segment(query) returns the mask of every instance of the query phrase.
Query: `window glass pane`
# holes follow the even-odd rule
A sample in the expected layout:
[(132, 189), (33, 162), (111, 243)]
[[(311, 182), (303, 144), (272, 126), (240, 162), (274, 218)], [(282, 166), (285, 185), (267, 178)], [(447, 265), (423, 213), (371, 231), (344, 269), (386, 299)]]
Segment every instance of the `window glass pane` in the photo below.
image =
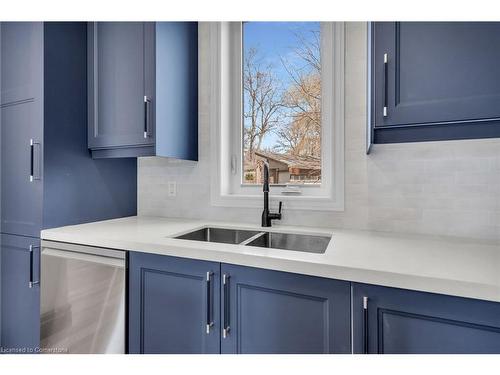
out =
[(321, 75), (320, 52), (320, 22), (244, 22), (243, 27), (243, 169), (242, 183), (247, 184), (262, 184), (262, 160), (268, 160), (270, 167), (270, 182), (274, 184), (321, 184)]

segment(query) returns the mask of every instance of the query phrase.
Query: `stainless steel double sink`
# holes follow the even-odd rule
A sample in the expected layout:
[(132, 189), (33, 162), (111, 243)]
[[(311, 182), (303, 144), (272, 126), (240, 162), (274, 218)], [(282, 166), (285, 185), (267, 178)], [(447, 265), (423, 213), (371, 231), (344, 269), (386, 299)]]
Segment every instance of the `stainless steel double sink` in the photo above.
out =
[(260, 247), (322, 254), (325, 252), (331, 239), (331, 236), (315, 235), (262, 231), (231, 229), (227, 228), (205, 227), (173, 238), (178, 239), (221, 243)]

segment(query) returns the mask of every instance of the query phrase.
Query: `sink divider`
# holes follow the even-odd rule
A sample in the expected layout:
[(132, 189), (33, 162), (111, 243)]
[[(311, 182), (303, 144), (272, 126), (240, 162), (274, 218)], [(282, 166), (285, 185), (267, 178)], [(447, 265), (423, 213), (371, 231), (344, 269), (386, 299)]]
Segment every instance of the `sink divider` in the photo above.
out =
[(240, 245), (244, 245), (244, 246), (258, 238), (266, 234), (267, 232), (262, 231), (247, 239), (240, 243), (238, 244)]

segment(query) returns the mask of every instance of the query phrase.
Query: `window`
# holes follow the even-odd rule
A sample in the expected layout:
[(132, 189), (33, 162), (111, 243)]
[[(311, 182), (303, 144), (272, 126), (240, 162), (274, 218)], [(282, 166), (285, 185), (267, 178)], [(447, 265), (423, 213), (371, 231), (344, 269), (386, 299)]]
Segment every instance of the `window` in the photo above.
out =
[(319, 22), (245, 22), (242, 27), (243, 39), (243, 99), (242, 123), (243, 127), (243, 153), (242, 184), (262, 184), (262, 161), (267, 160), (270, 168), (270, 183), (275, 184), (287, 184), (291, 182), (305, 184), (321, 184), (321, 34)]
[(213, 205), (230, 206), (259, 207), (262, 197), (262, 168), (264, 159), (270, 164), (271, 202), (284, 201), (287, 209), (343, 210), (343, 92), (344, 27), (342, 23), (296, 22), (225, 22), (209, 24), (211, 67), (210, 83), (211, 93), (211, 143), (213, 172), (211, 182), (211, 196)]

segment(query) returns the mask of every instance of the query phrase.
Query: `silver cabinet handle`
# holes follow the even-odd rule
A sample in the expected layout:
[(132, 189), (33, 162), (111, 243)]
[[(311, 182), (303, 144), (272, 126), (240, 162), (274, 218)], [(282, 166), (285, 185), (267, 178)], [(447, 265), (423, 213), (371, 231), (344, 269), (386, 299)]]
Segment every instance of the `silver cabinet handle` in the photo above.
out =
[(207, 272), (206, 275), (206, 296), (207, 300), (206, 315), (206, 334), (210, 334), (210, 329), (214, 324), (212, 316), (213, 310), (213, 303), (212, 299), (213, 299), (212, 291), (211, 278), (213, 274), (213, 272)]
[(29, 181), (32, 182), (36, 180), (40, 180), (40, 176), (35, 176), (35, 145), (40, 145), (40, 143), (35, 141), (32, 139), (30, 139), (30, 145), (29, 143), (30, 149), (30, 168)]
[(150, 123), (149, 115), (151, 99), (147, 96), (144, 96), (144, 137), (146, 140), (149, 136), (149, 121)]
[(30, 263), (29, 278), (28, 287), (32, 289), (35, 285), (40, 284), (40, 280), (35, 281), (34, 278), (34, 249), (37, 248), (39, 249), (39, 246), (30, 245), (29, 248), (29, 255)]
[(34, 178), (34, 143), (33, 139), (30, 139), (30, 174), (29, 178), (30, 182), (33, 182)]
[(364, 340), (364, 354), (368, 354), (369, 352), (368, 329), (368, 297), (364, 296), (366, 297), (363, 297), (363, 320)]
[(387, 117), (388, 113), (388, 54), (384, 52), (384, 100), (383, 113), (383, 117)]
[(223, 286), (224, 298), (223, 321), (223, 338), (227, 337), (230, 331), (230, 313), (229, 308), (230, 310), (229, 302), (230, 304), (229, 295), (229, 282), (230, 276), (225, 274), (223, 276)]

